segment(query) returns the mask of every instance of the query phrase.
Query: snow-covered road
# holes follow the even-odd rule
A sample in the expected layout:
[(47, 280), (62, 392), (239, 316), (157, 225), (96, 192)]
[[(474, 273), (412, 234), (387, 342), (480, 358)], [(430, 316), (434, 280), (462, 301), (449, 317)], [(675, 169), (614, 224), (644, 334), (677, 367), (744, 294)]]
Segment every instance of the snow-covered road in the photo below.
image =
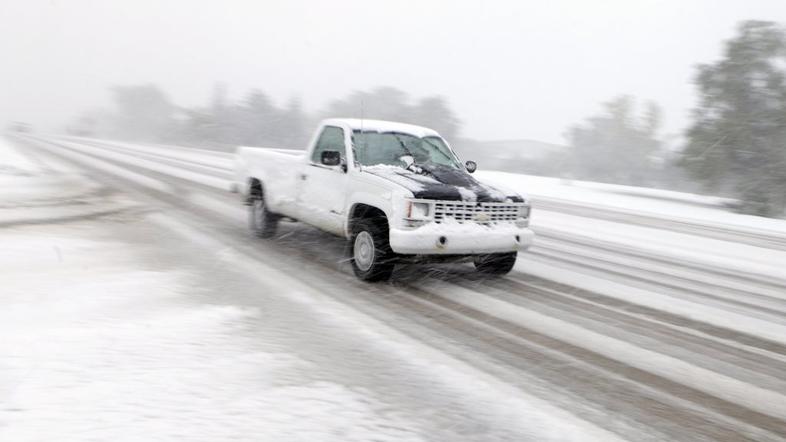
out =
[[(45, 180), (57, 172), (70, 182), (59, 190), (82, 193), (85, 207), (106, 209), (67, 224), (47, 225), (46, 216), (27, 226), (18, 196), (0, 194), (19, 220), (1, 229), (2, 294), (15, 308), (0, 311), (0, 355), (11, 354), (0, 362), (0, 395), (0, 433), (23, 439), (46, 439), (36, 432), (41, 420), (73, 440), (85, 435), (134, 439), (133, 428), (161, 439), (343, 440), (782, 440), (786, 432), (786, 279), (783, 223), (726, 216), (708, 200), (649, 203), (642, 195), (613, 198), (607, 208), (598, 195), (533, 185), (532, 179), (487, 175), (511, 187), (527, 185), (535, 198), (534, 227), (539, 235), (537, 245), (506, 279), (481, 279), (465, 265), (401, 268), (393, 284), (369, 285), (356, 281), (345, 262), (343, 241), (305, 226), (285, 223), (275, 241), (255, 240), (246, 232), (244, 207), (229, 192), (231, 155), (187, 148), (52, 137), (30, 137), (11, 140), (34, 172), (4, 176), (3, 180)], [(74, 253), (73, 267), (38, 268), (38, 258), (53, 260), (51, 244)], [(677, 221), (668, 215), (681, 204), (691, 216)]]

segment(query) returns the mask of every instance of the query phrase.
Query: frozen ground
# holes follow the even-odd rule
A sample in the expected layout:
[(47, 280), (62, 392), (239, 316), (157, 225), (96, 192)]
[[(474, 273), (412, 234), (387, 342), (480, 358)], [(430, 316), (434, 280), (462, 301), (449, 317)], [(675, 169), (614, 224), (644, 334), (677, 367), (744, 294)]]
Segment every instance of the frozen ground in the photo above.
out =
[[(350, 341), (341, 337), (344, 320), (363, 328), (364, 324), (349, 312), (336, 324), (321, 324), (319, 318), (267, 318), (266, 307), (244, 301), (245, 296), (275, 297), (269, 290), (287, 290), (286, 278), (264, 285), (219, 267), (214, 260), (198, 261), (187, 247), (179, 248), (172, 237), (183, 237), (217, 251), (220, 245), (180, 224), (175, 219), (107, 189), (62, 162), (36, 155), (24, 156), (5, 141), (0, 146), (3, 188), (3, 209), (13, 213), (13, 221), (0, 229), (0, 303), (0, 440), (16, 441), (51, 440), (312, 440), (363, 441), (450, 439), (474, 438), (479, 434), (507, 440), (516, 435), (531, 440), (577, 440), (603, 433), (600, 429), (581, 430), (583, 423), (540, 402), (492, 395), (512, 411), (486, 404), (484, 411), (470, 413), (475, 423), (463, 416), (462, 407), (474, 408), (478, 399), (489, 402), (488, 393), (461, 395), (465, 387), (444, 389), (442, 375), (462, 384), (468, 377), (458, 368), (438, 369), (439, 379), (419, 362), (394, 368), (402, 378), (380, 381), (395, 389), (398, 383), (416, 384), (399, 390), (432, 391), (436, 405), (450, 406), (443, 419), (456, 419), (455, 427), (429, 429), (434, 420), (406, 416), (421, 413), (415, 406), (411, 410), (364, 386), (377, 380), (348, 377), (358, 360), (370, 368), (368, 352), (381, 345), (384, 359), (389, 352), (420, 353), (407, 339), (381, 338), (368, 349), (319, 349), (319, 353), (290, 345), (296, 339)], [(349, 373), (321, 367), (324, 358), (350, 366)], [(485, 427), (526, 416), (533, 422), (514, 422), (499, 429)], [(110, 203), (117, 208), (108, 214), (96, 208)], [(323, 309), (341, 314), (341, 307), (326, 305)], [(279, 312), (297, 307), (276, 305)], [(299, 301), (309, 305), (315, 301), (307, 297)]]
[[(302, 225), (285, 223), (274, 241), (251, 240), (246, 232), (244, 213), (229, 189), (230, 155), (177, 147), (47, 137), (18, 139), (0, 146), (5, 163), (17, 164), (1, 179), (28, 180), (8, 208), (18, 220), (0, 228), (0, 252), (2, 297), (12, 308), (0, 310), (0, 356), (0, 403), (0, 440), (92, 439), (287, 440), (782, 440), (786, 430), (786, 284), (779, 268), (785, 254), (777, 222), (726, 215), (715, 199), (582, 183), (567, 185), (534, 177), (479, 175), (531, 193), (535, 202), (536, 247), (524, 255), (509, 278), (484, 280), (465, 266), (401, 267), (393, 284), (359, 284), (345, 265), (341, 241)], [(83, 216), (56, 216), (64, 208), (114, 207), (112, 211)], [(71, 184), (36, 186), (36, 180), (50, 180), (53, 173)], [(671, 210), (680, 208), (685, 220), (674, 224)], [(41, 221), (44, 206), (51, 222)], [(19, 207), (27, 198), (40, 202)]]

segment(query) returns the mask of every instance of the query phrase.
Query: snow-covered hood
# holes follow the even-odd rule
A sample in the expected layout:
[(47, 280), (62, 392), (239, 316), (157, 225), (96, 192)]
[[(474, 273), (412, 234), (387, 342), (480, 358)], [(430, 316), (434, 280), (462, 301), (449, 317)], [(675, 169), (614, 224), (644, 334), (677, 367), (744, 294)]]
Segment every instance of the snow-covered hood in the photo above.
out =
[(424, 199), (458, 201), (503, 202), (507, 201), (520, 202), (524, 201), (520, 195), (512, 193), (506, 193), (494, 187), (481, 183), (465, 171), (439, 165), (431, 165), (419, 173), (396, 166), (380, 165), (363, 167), (363, 172), (372, 174), (390, 181), (412, 192), (415, 198)]

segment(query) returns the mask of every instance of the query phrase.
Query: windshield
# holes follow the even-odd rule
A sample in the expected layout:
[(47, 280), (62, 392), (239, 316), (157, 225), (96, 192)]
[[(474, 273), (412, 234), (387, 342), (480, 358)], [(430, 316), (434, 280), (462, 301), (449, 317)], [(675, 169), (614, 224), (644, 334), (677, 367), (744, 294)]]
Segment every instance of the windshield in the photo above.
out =
[(380, 164), (398, 166), (405, 168), (409, 165), (401, 158), (410, 156), (417, 165), (436, 164), (461, 169), (461, 164), (453, 153), (441, 138), (437, 136), (429, 136), (421, 138), (410, 134), (395, 132), (383, 132), (354, 130), (353, 135), (354, 152), (356, 161), (362, 165), (369, 166)]

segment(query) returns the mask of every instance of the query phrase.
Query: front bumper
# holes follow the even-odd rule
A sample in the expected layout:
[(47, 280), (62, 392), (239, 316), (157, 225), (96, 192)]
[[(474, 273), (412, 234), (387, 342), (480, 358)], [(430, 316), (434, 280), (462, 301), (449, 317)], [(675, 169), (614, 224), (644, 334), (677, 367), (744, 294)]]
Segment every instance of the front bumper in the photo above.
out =
[(528, 228), (476, 228), (469, 232), (447, 226), (443, 229), (436, 229), (422, 228), (410, 230), (398, 229), (390, 229), (390, 247), (395, 253), (404, 254), (426, 255), (433, 254), (445, 255), (452, 254), (476, 254), (501, 253), (525, 250), (531, 246), (534, 240), (534, 232)]

